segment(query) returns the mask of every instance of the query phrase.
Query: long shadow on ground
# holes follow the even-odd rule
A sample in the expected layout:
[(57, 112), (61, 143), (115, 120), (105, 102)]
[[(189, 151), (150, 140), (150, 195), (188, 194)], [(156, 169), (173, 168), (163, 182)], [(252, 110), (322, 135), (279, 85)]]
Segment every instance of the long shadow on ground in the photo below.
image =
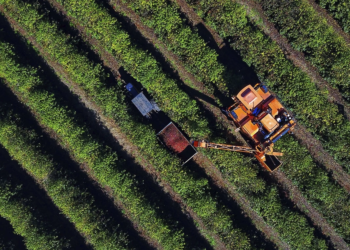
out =
[[(21, 114), (21, 119), (27, 128), (35, 130), (40, 137), (39, 142), (43, 151), (44, 151), (52, 155), (53, 162), (57, 162), (68, 173), (70, 178), (78, 181), (80, 187), (92, 194), (95, 200), (95, 205), (111, 217), (115, 225), (120, 224), (123, 231), (126, 231), (130, 237), (133, 246), (140, 249), (151, 249), (148, 245), (138, 234), (134, 229), (130, 221), (124, 218), (121, 211), (117, 210), (114, 204), (102, 190), (91, 181), (85, 172), (81, 171), (78, 164), (71, 159), (67, 151), (61, 148), (61, 146), (45, 132), (41, 128), (30, 112), (21, 104), (13, 93), (6, 87), (1, 84), (0, 87), (0, 93), (2, 93), (6, 96), (7, 102), (12, 104), (15, 113)], [(84, 241), (75, 229), (74, 225), (66, 219), (66, 217), (62, 214), (62, 218), (58, 216), (59, 222), (65, 227), (67, 231), (71, 233), (78, 242), (82, 242)], [(40, 190), (40, 195), (45, 198), (47, 204), (53, 203), (44, 191)], [(26, 175), (25, 171), (18, 168), (15, 173), (21, 175), (24, 179)], [(50, 208), (48, 204), (45, 206), (59, 214), (61, 212), (52, 204)], [(32, 184), (36, 182), (27, 176), (26, 181)], [(81, 243), (79, 245), (83, 246)]]
[[(58, 237), (62, 236), (70, 240), (71, 244), (74, 249), (93, 249), (86, 245), (82, 236), (75, 231), (74, 227), (53, 203), (44, 190), (40, 188), (37, 184), (16, 161), (12, 160), (10, 156), (3, 147), (0, 146), (0, 156), (2, 164), (4, 167), (1, 171), (2, 175), (7, 175), (14, 179), (15, 183), (22, 184), (21, 192), (23, 196), (28, 198), (32, 197), (29, 202), (35, 209), (32, 211), (35, 215), (36, 218), (41, 218), (47, 222), (49, 222), (54, 231), (57, 227)], [(20, 246), (22, 243), (19, 234), (13, 238), (21, 242), (14, 242)], [(1, 99), (5, 99), (2, 95)], [(0, 86), (0, 91), (2, 90)]]
[(276, 179), (273, 178), (269, 172), (265, 171), (261, 171), (260, 170), (259, 175), (261, 177), (269, 183), (273, 183), (275, 186), (280, 187), (276, 190), (278, 190), (279, 197), (281, 201), (282, 205), (283, 205), (289, 208), (292, 212), (296, 212), (298, 214), (304, 215), (304, 216), (308, 222), (308, 224), (313, 226), (315, 228), (314, 233), (315, 237), (325, 240), (325, 241), (327, 245), (328, 249), (335, 249), (329, 237), (326, 236), (322, 233), (320, 228), (314, 225), (313, 221), (307, 216), (298, 208), (295, 205), (288, 197), (288, 194), (281, 188), (279, 183), (277, 183)]
[[(257, 83), (261, 81), (254, 71), (253, 67), (248, 66), (243, 60), (239, 53), (233, 49), (230, 45), (230, 38), (225, 39), (224, 42), (225, 45), (219, 48), (215, 40), (211, 34), (201, 22), (196, 27), (200, 36), (206, 41), (209, 46), (216, 51), (219, 56), (218, 59), (222, 64), (232, 72), (232, 76), (236, 83), (232, 82), (232, 80), (228, 82), (233, 84), (229, 84), (230, 93), (235, 95), (244, 87), (249, 84), (254, 86)], [(278, 188), (282, 204), (288, 207), (293, 211), (305, 215), (298, 208), (296, 208), (292, 201), (288, 199), (284, 192), (281, 188)], [(275, 179), (273, 179), (269, 173), (261, 169), (258, 174), (269, 184), (279, 186)], [(313, 227), (317, 230), (314, 231), (315, 236), (326, 241), (329, 248), (333, 247), (331, 243), (329, 238), (324, 235), (318, 227)], [(311, 226), (313, 223), (309, 217), (305, 216)], [(234, 140), (230, 135), (230, 141)], [(186, 22), (190, 25), (189, 21)], [(183, 17), (187, 19), (185, 15)], [(319, 166), (323, 168), (323, 166)]]
[[(131, 21), (115, 12), (108, 4), (105, 8), (109, 9), (111, 15), (117, 19), (118, 21), (122, 23), (122, 27), (129, 33), (134, 43), (151, 53), (160, 64), (165, 72), (179, 83), (179, 87), (193, 98), (198, 97), (198, 91), (193, 91), (193, 89), (183, 84), (178, 74), (171, 67), (160, 52), (151, 44), (146, 40), (131, 22)], [(242, 216), (242, 211), (238, 204), (230, 198), (229, 200), (226, 193), (215, 185), (209, 177), (209, 183), (211, 187), (213, 196), (218, 198), (219, 202), (229, 207), (231, 211), (231, 215), (237, 226), (247, 233), (254, 245), (260, 248), (270, 249), (274, 248), (272, 243), (266, 240), (260, 231), (256, 230), (255, 226), (251, 222), (249, 218)], [(200, 177), (208, 178), (203, 169), (191, 160), (185, 167), (190, 169)], [(206, 117), (213, 116), (205, 111), (204, 113)], [(210, 97), (206, 96), (209, 99), (204, 100), (213, 103)], [(199, 103), (202, 111), (206, 109)], [(214, 121), (215, 125), (215, 120), (209, 118), (209, 121)], [(134, 79), (129, 75), (131, 81)], [(143, 86), (139, 83), (138, 87)]]
[[(260, 246), (265, 244), (265, 240), (250, 222), (248, 218), (244, 218), (241, 214), (241, 210), (237, 204), (232, 201), (228, 201), (227, 196), (222, 190), (215, 190), (215, 186), (211, 182), (211, 185), (214, 189), (213, 194), (218, 197), (221, 201), (225, 203), (230, 207), (233, 212), (234, 217), (240, 227), (242, 227), (250, 236), (254, 238), (252, 241), (254, 241), (256, 246)], [(160, 61), (165, 71), (169, 73), (172, 77), (176, 79), (180, 82), (180, 80), (176, 73), (174, 72), (159, 52), (158, 54), (156, 50), (151, 44), (147, 44), (145, 40), (131, 24), (126, 21), (121, 17), (117, 16), (118, 20), (121, 20), (124, 26), (132, 36), (137, 44), (144, 47), (154, 55), (155, 55), (157, 60)], [(195, 172), (201, 176), (206, 176), (203, 170), (198, 166), (191, 164), (186, 167), (192, 168)], [(265, 248), (271, 248), (270, 243), (266, 243)], [(180, 85), (181, 86), (185, 92), (187, 88)], [(194, 97), (194, 94), (191, 96)]]
[[(180, 206), (172, 200), (170, 196), (162, 191), (156, 181), (142, 169), (142, 168), (122, 147), (118, 142), (114, 140), (108, 129), (99, 122), (95, 113), (87, 108), (79, 101), (79, 97), (73, 94), (57, 77), (52, 70), (41, 57), (37, 55), (35, 51), (27, 46), (23, 40), (18, 36), (14, 34), (6, 20), (4, 20), (4, 30), (8, 36), (7, 40), (10, 40), (16, 44), (15, 48), (18, 53), (24, 56), (28, 59), (28, 63), (36, 67), (40, 66), (44, 78), (49, 79), (50, 85), (50, 90), (61, 100), (63, 104), (69, 107), (74, 107), (80, 120), (81, 124), (88, 124), (88, 127), (94, 138), (101, 142), (105, 145), (110, 147), (115, 151), (125, 160), (125, 170), (131, 173), (136, 179), (148, 200), (153, 204), (157, 204), (159, 211), (169, 211), (164, 215), (165, 219), (173, 222), (178, 220), (178, 227), (183, 228), (187, 238), (186, 241), (190, 247), (197, 247), (211, 249), (210, 245), (206, 241), (200, 234), (193, 221), (181, 212)], [(120, 225), (125, 225), (132, 237), (139, 239), (132, 242), (139, 242), (139, 246), (143, 249), (147, 249), (150, 247), (138, 237), (131, 227), (130, 223), (125, 221)], [(101, 202), (99, 204), (109, 204), (109, 206), (105, 206), (108, 211), (113, 211), (112, 205), (111, 201)], [(69, 158), (68, 152), (59, 157), (63, 159)], [(139, 112), (131, 106), (131, 112)], [(81, 178), (82, 181), (89, 182), (88, 178), (84, 176), (88, 179)], [(97, 196), (107, 198), (103, 193)], [(111, 83), (116, 84), (115, 80), (110, 79)], [(75, 170), (78, 171), (79, 166), (75, 165)], [(57, 144), (53, 140), (52, 144)], [(50, 13), (55, 12), (52, 9)], [(119, 213), (120, 212), (115, 211), (115, 214)], [(86, 49), (90, 48), (86, 45)], [(60, 147), (58, 144), (54, 146)], [(99, 189), (97, 186), (93, 188)], [(38, 132), (41, 129), (37, 128)], [(95, 53), (91, 51), (89, 53)], [(67, 25), (62, 26), (67, 27)]]
[[(26, 248), (24, 244), (24, 238), (19, 235), (15, 234), (15, 233), (12, 227), (9, 222), (5, 219), (1, 217), (0, 218), (0, 247), (2, 246), (1, 244), (4, 243), (3, 247), (8, 250), (25, 250)], [(2, 157), (0, 152), (1, 161)]]

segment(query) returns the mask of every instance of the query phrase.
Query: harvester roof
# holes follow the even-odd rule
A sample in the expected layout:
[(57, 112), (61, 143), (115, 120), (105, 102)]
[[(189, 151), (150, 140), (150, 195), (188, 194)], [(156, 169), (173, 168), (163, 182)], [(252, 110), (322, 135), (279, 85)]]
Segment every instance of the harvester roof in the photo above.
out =
[(259, 104), (263, 101), (263, 99), (251, 85), (249, 85), (244, 88), (238, 93), (237, 97), (240, 101), (248, 110), (252, 110), (253, 109)]
[(275, 156), (281, 156), (282, 153), (273, 152), (273, 146), (284, 134), (292, 132), (296, 124), (288, 112), (277, 99), (268, 89), (265, 85), (260, 84), (256, 84), (255, 87), (248, 85), (239, 92), (238, 95), (233, 97), (234, 103), (224, 111), (227, 116), (232, 119), (237, 127), (236, 132), (240, 131), (246, 140), (249, 147), (213, 143), (211, 142), (195, 142), (194, 147), (201, 147), (240, 152), (253, 153), (262, 166), (269, 171), (274, 171), (283, 163)]

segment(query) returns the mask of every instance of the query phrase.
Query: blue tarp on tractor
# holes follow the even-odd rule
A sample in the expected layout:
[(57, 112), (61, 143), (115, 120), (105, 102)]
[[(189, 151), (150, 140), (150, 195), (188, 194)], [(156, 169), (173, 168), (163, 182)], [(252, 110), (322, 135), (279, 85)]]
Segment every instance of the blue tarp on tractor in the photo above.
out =
[(153, 106), (141, 91), (136, 97), (132, 99), (132, 102), (137, 108), (141, 113), (144, 117), (145, 116), (150, 112), (153, 110)]

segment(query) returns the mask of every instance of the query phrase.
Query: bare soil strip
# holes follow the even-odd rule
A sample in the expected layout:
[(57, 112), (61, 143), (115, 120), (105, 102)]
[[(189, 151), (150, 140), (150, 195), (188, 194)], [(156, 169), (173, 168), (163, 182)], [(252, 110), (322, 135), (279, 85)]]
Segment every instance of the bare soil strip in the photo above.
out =
[[(325, 150), (320, 142), (312, 136), (312, 134), (303, 126), (299, 124), (295, 130), (294, 134), (298, 141), (303, 145), (307, 147), (311, 154), (313, 158), (317, 163), (321, 163), (327, 170), (331, 172), (334, 178), (346, 191), (350, 193), (350, 175), (346, 173), (343, 169), (340, 164), (338, 164), (330, 154)], [(181, 6), (181, 10), (185, 13), (192, 23), (199, 23), (198, 19), (201, 19), (188, 4), (183, 0), (174, 0)], [(214, 37), (219, 35), (213, 30), (208, 30), (212, 35)], [(245, 143), (242, 137), (238, 137), (239, 141)], [(230, 132), (234, 131), (234, 128), (229, 129)], [(230, 126), (235, 126), (232, 122)], [(280, 37), (275, 28), (274, 29)], [(336, 90), (337, 94), (340, 93)], [(203, 23), (203, 20), (199, 21)], [(228, 125), (228, 122), (224, 123)], [(331, 103), (333, 101), (330, 99)], [(237, 135), (236, 133), (233, 134)]]
[[(286, 57), (294, 63), (294, 65), (302, 69), (312, 80), (316, 84), (318, 88), (322, 89), (326, 88), (328, 92), (328, 100), (331, 102), (337, 103), (343, 106), (347, 119), (350, 119), (350, 106), (344, 102), (338, 90), (334, 89), (317, 73), (317, 69), (310, 64), (304, 57), (303, 53), (294, 50), (288, 42), (286, 38), (282, 37), (272, 23), (269, 22), (264, 14), (260, 5), (252, 0), (235, 0), (240, 4), (246, 7), (247, 13), (254, 11), (254, 13), (259, 12), (259, 17), (255, 14), (248, 17), (255, 19), (261, 19), (264, 23), (258, 26), (274, 41), (280, 46), (286, 55)], [(323, 147), (321, 143), (313, 137), (311, 133), (309, 133), (305, 127), (299, 125), (295, 131), (296, 138), (304, 145), (308, 148), (315, 161), (325, 166), (333, 175), (335, 180), (346, 190), (350, 193), (350, 175), (346, 173), (343, 169)], [(255, 23), (261, 23), (260, 21)]]
[[(191, 15), (192, 15), (192, 18), (190, 20), (194, 27), (200, 23), (211, 33), (213, 37), (219, 48), (221, 48), (226, 45), (225, 44), (223, 39), (210, 27), (204, 22), (203, 21), (199, 16), (191, 14), (193, 13), (193, 12), (191, 8), (188, 5), (184, 6), (183, 6), (179, 4), (181, 6), (181, 10), (186, 16)], [(180, 1), (176, 0), (172, 0), (170, 1), (177, 2), (182, 2), (186, 5), (185, 1), (181, 0)], [(118, 1), (119, 3), (119, 0), (115, 0)]]
[[(122, 207), (124, 206), (119, 206), (119, 204), (115, 199), (114, 197), (110, 196), (110, 192), (99, 184), (95, 178), (95, 177), (91, 175), (91, 171), (88, 167), (83, 164), (79, 164), (79, 168), (87, 174), (92, 181), (93, 186), (101, 192), (107, 195), (109, 199), (113, 201), (117, 210), (121, 211), (126, 208)], [(68, 146), (64, 144), (60, 139), (56, 132), (40, 123), (40, 118), (38, 114), (34, 111), (26, 107), (30, 113), (31, 113), (38, 123), (39, 126), (44, 133), (48, 135), (48, 137), (58, 142), (58, 143), (64, 150)], [(46, 194), (48, 192), (47, 191), (44, 185), (45, 179), (43, 180), (38, 180), (34, 175), (23, 168), (24, 171), (30, 176), (39, 186), (43, 191), (44, 189)], [(10, 88), (11, 90), (15, 95), (21, 103), (26, 103), (26, 99), (21, 96), (17, 91), (12, 88)], [(74, 156), (68, 150), (65, 151), (69, 153), (69, 159), (74, 162), (75, 162)], [(76, 231), (86, 239), (86, 244), (88, 241), (88, 236), (78, 230)], [(54, 205), (54, 203), (50, 196), (48, 196), (52, 202)], [(129, 220), (125, 215), (124, 217)], [(2, 11), (2, 9), (0, 6), (0, 10)], [(13, 25), (12, 21), (10, 25)]]
[[(52, 199), (49, 195), (44, 185), (44, 181), (38, 179), (31, 173), (24, 168), (20, 163), (15, 160), (11, 160), (10, 164), (11, 168), (10, 172), (13, 175), (19, 176), (21, 180), (23, 180), (25, 184), (26, 191), (30, 191), (35, 197), (46, 203), (47, 209), (49, 209), (55, 213), (57, 213), (59, 222), (68, 233), (75, 237), (77, 241), (82, 241), (84, 245), (78, 246), (84, 249), (91, 250), (93, 246), (89, 244), (87, 240), (87, 236), (83, 233), (77, 230), (75, 226), (61, 211), (56, 205)], [(44, 131), (48, 136), (51, 139), (55, 136), (44, 129), (47, 129), (43, 127), (38, 123), (40, 129)], [(15, 104), (13, 103), (20, 99), (18, 97), (16, 101), (11, 98), (10, 103), (17, 107), (18, 103)], [(24, 112), (21, 106), (20, 110), (16, 108), (16, 111)], [(55, 145), (48, 145), (53, 148), (58, 147)], [(8, 153), (4, 147), (2, 150)], [(15, 234), (17, 236), (22, 237), (21, 235)], [(4, 79), (3, 82), (7, 84)], [(5, 92), (6, 95), (10, 94)], [(25, 110), (28, 107), (24, 107)], [(31, 122), (27, 123), (31, 125)], [(19, 242), (16, 242), (16, 246)], [(9, 154), (8, 156), (12, 158)], [(23, 118), (26, 119), (27, 117)]]
[[(84, 164), (79, 164), (79, 168), (87, 174), (92, 181), (95, 188), (99, 190), (107, 196), (114, 204), (116, 209), (120, 211), (124, 211), (124, 218), (131, 222), (133, 226), (140, 236), (146, 240), (149, 244), (151, 246), (157, 249), (164, 249), (159, 244), (159, 243), (150, 238), (147, 234), (135, 221), (131, 220), (132, 216), (128, 210), (118, 199), (113, 193), (112, 189), (108, 186), (102, 186), (95, 177), (92, 173), (90, 168)], [(49, 135), (50, 138), (56, 141), (67, 151), (69, 155), (71, 160), (75, 162), (74, 155), (70, 153), (68, 146), (62, 141), (55, 131), (45, 126), (40, 123), (40, 118), (38, 114), (31, 110), (30, 111), (37, 120), (39, 125), (44, 132)], [(49, 66), (55, 70), (60, 76), (61, 82), (68, 86), (71, 84), (64, 76), (63, 70), (58, 68), (61, 66), (56, 67), (57, 64), (54, 63), (45, 56), (45, 59)], [(10, 89), (17, 97), (20, 100), (24, 103), (26, 103), (25, 99), (20, 96), (14, 89)], [(82, 103), (88, 108), (89, 103), (84, 103), (85, 96), (80, 96), (82, 99)], [(42, 55), (41, 47), (37, 47)], [(44, 188), (41, 182), (37, 183), (43, 188)], [(116, 130), (113, 134), (111, 130), (112, 135), (118, 134)], [(99, 117), (94, 118), (103, 122)], [(33, 44), (34, 39), (30, 39)], [(92, 118), (86, 117), (90, 120)]]
[[(292, 183), (282, 172), (278, 171), (272, 175), (280, 184), (287, 193), (296, 195), (289, 195), (289, 199), (302, 211), (318, 226), (325, 235), (330, 237), (334, 246), (342, 246), (340, 249), (348, 249), (343, 239), (338, 236), (335, 231), (327, 222), (309, 203), (302, 195), (300, 191)], [(335, 163), (334, 159), (324, 150), (320, 142), (313, 137), (303, 126), (298, 125), (294, 132), (298, 140), (309, 149), (315, 160), (325, 165), (328, 170), (332, 170), (333, 175), (340, 185), (344, 187), (349, 193), (350, 179), (348, 176), (343, 170), (339, 164)], [(199, 16), (194, 11), (184, 0), (175, 0), (181, 7), (181, 9), (186, 15), (192, 23), (198, 23)], [(219, 122), (239, 141), (243, 144), (247, 144), (239, 134), (233, 132), (236, 128), (234, 124), (229, 122), (225, 116), (223, 115), (217, 118), (217, 122)], [(210, 168), (212, 172), (218, 171), (215, 167)], [(219, 114), (213, 107), (213, 114)], [(305, 207), (307, 207), (310, 212), (306, 213)], [(216, 33), (211, 35), (214, 36), (219, 34)], [(215, 31), (209, 30), (210, 33)], [(224, 182), (224, 181), (221, 177), (221, 181)], [(220, 172), (216, 174), (221, 174)]]
[[(208, 176), (209, 176), (213, 179), (215, 184), (221, 189), (226, 191), (241, 207), (245, 214), (247, 214), (257, 228), (264, 233), (266, 238), (275, 243), (279, 248), (286, 249), (290, 248), (287, 243), (283, 242), (280, 238), (279, 234), (270, 226), (266, 224), (262, 217), (259, 216), (250, 206), (248, 201), (237, 193), (232, 185), (226, 180), (225, 180), (220, 172), (211, 162), (208, 158), (201, 154), (197, 154), (194, 158), (194, 161), (200, 166), (204, 168)], [(200, 91), (215, 100), (215, 97), (206, 91), (204, 85), (200, 82), (190, 73), (185, 69), (182, 63), (176, 55), (167, 49), (166, 45), (157, 38), (153, 30), (143, 24), (139, 16), (131, 9), (117, 0), (111, 0), (109, 1), (118, 4), (118, 11), (126, 14), (132, 21), (145, 38), (157, 47), (164, 57), (170, 62), (176, 62), (172, 64), (178, 72), (181, 79), (185, 84), (189, 80)], [(219, 108), (209, 104), (199, 98), (196, 99), (216, 118), (217, 122), (221, 123), (226, 129), (231, 130), (231, 134), (235, 128), (232, 124), (221, 111)], [(245, 142), (239, 133), (235, 134), (235, 136), (241, 138), (241, 142)]]
[[(198, 225), (199, 231), (209, 235), (216, 240), (217, 246), (214, 248), (220, 250), (226, 248), (217, 235), (214, 234), (207, 229), (203, 222), (195, 212), (185, 203), (180, 195), (174, 191), (170, 184), (163, 180), (155, 169), (142, 155), (138, 148), (128, 140), (119, 127), (113, 120), (103, 115), (103, 112), (94, 102), (90, 101), (88, 95), (79, 86), (69, 79), (62, 66), (52, 60), (35, 41), (34, 37), (27, 36), (27, 33), (22, 29), (11, 19), (11, 23), (15, 29), (19, 31), (21, 35), (27, 37), (31, 42), (40, 52), (44, 57), (49, 66), (60, 76), (62, 83), (69, 87), (72, 92), (81, 98), (80, 100), (83, 105), (90, 110), (94, 111), (95, 117), (90, 119), (94, 119), (100, 122), (103, 127), (107, 128), (124, 151), (134, 158), (137, 163), (149, 174), (161, 189), (170, 196), (172, 200), (179, 204), (183, 212), (187, 217), (191, 217)], [(119, 67), (118, 63), (114, 57), (100, 47), (96, 39), (94, 39), (85, 35), (84, 30), (81, 26), (77, 26), (85, 39), (96, 48), (95, 52), (99, 54), (106, 66), (110, 68), (116, 78), (120, 76), (118, 71)], [(91, 171), (85, 166), (80, 166), (84, 171), (88, 173), (90, 178), (93, 179), (108, 196), (118, 206), (118, 210), (125, 210), (129, 221), (131, 217), (127, 210), (113, 195), (112, 190), (108, 187), (101, 187), (93, 176), (89, 172)], [(135, 228), (146, 241), (153, 247), (157, 249), (163, 249), (159, 244), (147, 236), (147, 234), (135, 223), (131, 220)], [(50, 3), (60, 12), (64, 13), (62, 7), (53, 1), (49, 0)], [(54, 136), (53, 138), (58, 141), (58, 136)], [(74, 22), (66, 16), (65, 15), (70, 22)]]
[(298, 124), (295, 130), (294, 134), (298, 141), (308, 149), (311, 155), (315, 161), (326, 168), (330, 172), (331, 172), (333, 177), (337, 182), (340, 185), (350, 194), (350, 175), (345, 172), (341, 166), (334, 159), (329, 153), (324, 150), (320, 142), (312, 136), (310, 132), (304, 127)]
[(286, 38), (279, 34), (277, 30), (264, 14), (264, 12), (260, 4), (259, 4), (253, 0), (231, 0), (244, 6), (248, 14), (248, 17), (268, 36), (275, 42), (279, 45), (286, 57), (288, 59), (297, 67), (307, 74), (320, 90), (326, 89), (328, 92), (328, 100), (331, 102), (336, 103), (344, 107), (344, 112), (347, 119), (350, 120), (350, 105), (346, 103), (343, 99), (341, 94), (338, 90), (334, 88), (325, 80), (321, 76), (316, 68), (309, 62), (305, 58), (303, 53), (295, 50), (291, 46)]
[(316, 209), (315, 210), (302, 195), (298, 188), (280, 171), (275, 171), (272, 175), (282, 184), (284, 189), (286, 190), (286, 194), (290, 197), (297, 206), (302, 211), (311, 219), (315, 226), (319, 227), (323, 234), (328, 236), (336, 249), (349, 249), (349, 248), (343, 238), (341, 238), (322, 216), (322, 215), (318, 213)]
[[(260, 231), (263, 231), (266, 236), (279, 247), (286, 249), (291, 249), (288, 245), (280, 240), (278, 233), (274, 229), (267, 225), (264, 221), (255, 211), (251, 209), (247, 201), (240, 197), (238, 193), (234, 192), (234, 188), (229, 183), (224, 181), (222, 176), (215, 166), (208, 164), (211, 161), (202, 155), (197, 155), (194, 159), (196, 163), (205, 168), (206, 172), (208, 173), (216, 173), (215, 182), (221, 190), (226, 190), (230, 195), (243, 209), (247, 215), (251, 218), (253, 222)], [(194, 76), (190, 74), (185, 70), (180, 61), (174, 54), (167, 50), (166, 46), (158, 40), (153, 31), (153, 30), (143, 25), (138, 16), (131, 10), (127, 7), (120, 4), (121, 11), (125, 12), (132, 20), (140, 32), (155, 45), (156, 45), (165, 56), (167, 60), (174, 60), (178, 66), (179, 75), (184, 76), (183, 81), (187, 79), (194, 83), (201, 91), (205, 92), (204, 86), (196, 80)], [(220, 109), (213, 106), (199, 99), (198, 100), (202, 102), (208, 110), (220, 119), (222, 123), (226, 123), (226, 127), (232, 125), (221, 112)], [(190, 208), (186, 206), (186, 210), (191, 217), (199, 224), (201, 229), (204, 229), (208, 233), (203, 223), (200, 219)], [(174, 193), (170, 195), (178, 202), (182, 202), (181, 197), (172, 190), (169, 184), (161, 184), (166, 191), (170, 193), (169, 189)], [(217, 243), (216, 249), (226, 249), (225, 245), (216, 234), (209, 234), (215, 239)], [(105, 60), (107, 67), (111, 66), (108, 59), (100, 52), (101, 57), (104, 62)], [(86, 37), (85, 32), (81, 26), (79, 29), (83, 36), (90, 42), (90, 38)], [(55, 6), (60, 12), (64, 13), (62, 7), (55, 3)], [(75, 23), (71, 18), (67, 17), (69, 21)], [(96, 40), (92, 42), (99, 47)], [(158, 175), (155, 171), (153, 175)], [(207, 172), (208, 168), (212, 170), (208, 171)], [(160, 180), (159, 175), (157, 180)], [(50, 3), (54, 1), (49, 0)], [(214, 99), (216, 97), (210, 96)], [(82, 100), (85, 102), (89, 100)], [(207, 162), (207, 165), (203, 163)], [(212, 177), (212, 174), (208, 175)], [(225, 185), (221, 184), (225, 182)], [(83, 94), (81, 93), (77, 95)]]
[(172, 1), (177, 3), (180, 6), (182, 13), (189, 17), (189, 20), (193, 25), (194, 26), (198, 25), (199, 23), (201, 24), (210, 32), (214, 39), (220, 49), (224, 46), (225, 46), (224, 40), (210, 27), (194, 12), (190, 6), (189, 7), (185, 1), (186, 0), (172, 0)]
[(340, 25), (338, 24), (336, 20), (334, 20), (332, 16), (328, 14), (327, 10), (323, 8), (314, 1), (316, 0), (306, 0), (314, 9), (317, 13), (321, 17), (326, 19), (328, 25), (332, 27), (335, 32), (342, 37), (346, 42), (349, 47), (350, 45), (350, 34), (344, 32)]
[(265, 222), (263, 218), (259, 215), (251, 208), (250, 203), (246, 198), (242, 196), (236, 191), (234, 186), (228, 181), (224, 178), (218, 168), (213, 165), (209, 159), (201, 154), (197, 154), (194, 158), (195, 162), (199, 165), (204, 168), (207, 175), (211, 177), (215, 184), (216, 185), (227, 192), (227, 194), (235, 200), (239, 205), (243, 212), (243, 216), (248, 216), (259, 231), (260, 230), (264, 234), (266, 238), (270, 240), (271, 242), (275, 243), (278, 249), (292, 249), (289, 245), (281, 239), (279, 233), (272, 227)]
[[(95, 105), (87, 99), (87, 95), (73, 83), (69, 79), (61, 66), (50, 59), (49, 55), (47, 55), (39, 44), (37, 44), (34, 38), (30, 36), (12, 19), (4, 13), (2, 8), (0, 6), (0, 9), (6, 17), (10, 22), (12, 27), (25, 37), (32, 43), (34, 47), (38, 49), (41, 54), (50, 67), (59, 75), (62, 82), (64, 84), (70, 88), (74, 94), (78, 95), (81, 99), (82, 104), (89, 109), (93, 110), (96, 115), (96, 120), (101, 122), (103, 125), (109, 129), (111, 133), (118, 141), (125, 151), (132, 153), (136, 161), (141, 160), (143, 161), (134, 149), (132, 144), (128, 142), (124, 135), (120, 131), (120, 130), (117, 126), (113, 126), (113, 123), (109, 119), (102, 115), (101, 109), (100, 111), (96, 105)], [(129, 218), (132, 218), (126, 207), (120, 202), (116, 198), (113, 194), (112, 190), (108, 186), (104, 187), (99, 184), (97, 180), (92, 174), (90, 169), (85, 165), (81, 163), (80, 167), (93, 181), (96, 187), (99, 187), (114, 203), (119, 211), (125, 211), (126, 219), (132, 222), (133, 226), (146, 241), (153, 247), (159, 249), (163, 249), (158, 243), (146, 235), (148, 234), (142, 230), (142, 228)], [(67, 145), (66, 145), (60, 140), (58, 135), (52, 130), (40, 124), (43, 130), (53, 139), (59, 142), (59, 143), (63, 148), (67, 149)], [(67, 150), (70, 155), (72, 160), (74, 161), (74, 156)], [(12, 89), (13, 92), (21, 99), (19, 95)], [(38, 115), (31, 111), (36, 118)], [(40, 117), (36, 120), (40, 121)]]
[[(130, 142), (122, 133), (114, 121), (102, 115), (103, 114), (97, 105), (89, 101), (84, 91), (73, 83), (68, 87), (72, 88), (75, 93), (80, 96), (84, 96), (83, 103), (96, 112), (96, 114), (104, 124), (111, 132), (115, 138), (124, 148), (131, 155), (136, 159), (139, 163), (159, 184), (164, 191), (170, 195), (172, 199), (180, 205), (183, 211), (186, 211), (186, 215), (191, 217), (199, 225), (199, 229), (209, 235), (216, 240), (217, 245), (214, 248), (219, 250), (226, 249), (225, 245), (217, 235), (209, 231), (199, 217), (183, 200), (180, 195), (175, 192), (170, 185), (170, 184), (162, 180), (160, 176), (153, 166), (150, 165), (142, 156), (137, 147)], [(74, 19), (69, 17), (65, 12), (62, 6), (52, 0), (48, 0), (50, 3), (72, 23), (78, 28), (80, 33), (85, 40), (96, 47), (97, 51), (105, 64), (109, 68), (118, 75), (120, 75), (118, 71), (119, 65), (115, 58), (107, 52), (99, 45), (98, 41), (86, 35), (84, 28), (77, 23)], [(118, 65), (118, 69), (114, 67)]]

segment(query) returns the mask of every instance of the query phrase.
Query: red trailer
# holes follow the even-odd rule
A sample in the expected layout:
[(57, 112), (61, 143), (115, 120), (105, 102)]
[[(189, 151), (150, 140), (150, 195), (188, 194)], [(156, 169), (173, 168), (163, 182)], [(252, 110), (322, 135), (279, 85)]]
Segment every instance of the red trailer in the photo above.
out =
[(176, 126), (171, 122), (163, 128), (157, 135), (163, 144), (172, 151), (182, 160), (183, 164), (183, 165), (189, 161), (191, 159), (197, 154), (197, 151)]
[[(182, 166), (186, 163), (197, 154), (197, 151), (176, 126), (171, 122), (161, 129), (161, 130), (157, 135), (160, 141), (169, 149), (173, 152), (180, 158), (183, 163)], [(124, 87), (128, 90), (132, 97), (132, 102), (140, 112), (144, 116), (150, 119), (152, 114), (155, 112), (159, 112), (160, 110), (156, 103), (152, 99), (150, 102), (142, 92), (138, 92), (134, 86), (130, 82)], [(162, 123), (158, 123), (158, 119), (157, 122), (161, 128)]]

